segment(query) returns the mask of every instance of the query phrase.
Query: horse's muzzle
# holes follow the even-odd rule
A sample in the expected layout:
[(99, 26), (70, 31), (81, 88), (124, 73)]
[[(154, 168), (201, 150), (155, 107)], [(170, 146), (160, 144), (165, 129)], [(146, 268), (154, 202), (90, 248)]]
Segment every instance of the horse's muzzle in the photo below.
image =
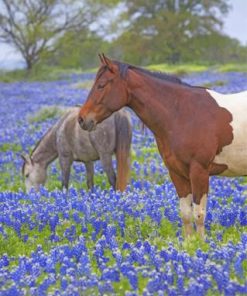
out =
[(95, 129), (96, 127), (96, 125), (93, 119), (85, 120), (81, 117), (79, 117), (78, 120), (78, 122), (80, 126), (83, 130), (91, 131)]

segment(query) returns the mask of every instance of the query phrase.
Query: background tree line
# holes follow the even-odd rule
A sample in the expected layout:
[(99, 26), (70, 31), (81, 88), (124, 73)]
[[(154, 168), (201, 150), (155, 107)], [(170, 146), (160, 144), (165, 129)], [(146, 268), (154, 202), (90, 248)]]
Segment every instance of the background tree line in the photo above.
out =
[(130, 1), (106, 0), (0, 0), (0, 40), (11, 45), (19, 51), (26, 63), (27, 69), (32, 69), (35, 65), (44, 64), (66, 68), (91, 67), (98, 64), (97, 53), (104, 52), (117, 59), (140, 65), (160, 63), (201, 62), (208, 63), (243, 62), (247, 57), (247, 47), (240, 44), (238, 40), (226, 36), (222, 31), (223, 21), (230, 9), (229, 0), (134, 0)]

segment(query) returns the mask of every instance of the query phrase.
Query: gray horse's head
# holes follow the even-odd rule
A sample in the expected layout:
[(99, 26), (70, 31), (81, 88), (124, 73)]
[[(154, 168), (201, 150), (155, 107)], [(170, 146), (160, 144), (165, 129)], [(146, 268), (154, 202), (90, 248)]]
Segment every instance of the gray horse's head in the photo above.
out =
[(39, 189), (40, 185), (44, 185), (46, 180), (47, 175), (46, 174), (46, 168), (40, 164), (34, 161), (31, 156), (27, 155), (21, 155), (21, 156), (24, 161), (24, 163), (22, 169), (22, 174), (24, 177), (26, 191), (29, 192), (33, 187), (37, 192)]

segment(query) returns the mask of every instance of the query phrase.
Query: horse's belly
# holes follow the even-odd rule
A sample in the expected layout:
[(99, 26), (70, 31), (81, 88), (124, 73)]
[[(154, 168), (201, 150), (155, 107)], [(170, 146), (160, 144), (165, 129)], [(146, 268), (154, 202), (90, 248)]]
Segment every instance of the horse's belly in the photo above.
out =
[(99, 154), (97, 152), (91, 145), (87, 147), (88, 146), (84, 144), (83, 149), (81, 146), (80, 149), (74, 149), (73, 154), (73, 159), (75, 159), (83, 162), (94, 161), (99, 159)]
[(73, 159), (78, 161), (85, 162), (94, 161), (99, 160), (99, 155), (97, 154), (92, 154), (84, 153), (86, 154), (81, 153), (79, 154), (75, 154), (73, 155)]
[(233, 143), (229, 145), (224, 147), (221, 153), (217, 155), (216, 156), (213, 162), (217, 164), (223, 164), (227, 165), (227, 169), (223, 172), (222, 171), (221, 175), (228, 176), (242, 176), (247, 175), (247, 141), (243, 141), (242, 143), (234, 143), (234, 140)]
[(73, 153), (73, 159), (75, 159), (83, 162), (94, 161), (99, 159), (99, 155), (95, 148), (92, 146), (90, 141), (88, 135), (83, 135), (83, 137), (78, 137), (73, 145), (72, 151)]

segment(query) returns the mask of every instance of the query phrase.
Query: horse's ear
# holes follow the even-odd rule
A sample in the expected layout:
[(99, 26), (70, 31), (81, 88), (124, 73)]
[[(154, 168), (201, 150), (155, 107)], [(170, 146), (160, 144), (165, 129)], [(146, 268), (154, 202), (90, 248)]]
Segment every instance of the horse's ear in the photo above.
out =
[(114, 64), (111, 60), (104, 55), (104, 53), (102, 54), (103, 64), (105, 64), (112, 73), (114, 73), (114, 68), (115, 70)]
[(33, 161), (31, 157), (29, 155), (25, 154), (21, 154), (21, 158), (23, 159), (25, 163), (32, 164), (33, 166)]
[(26, 154), (20, 154), (20, 157), (25, 161), (23, 162), (27, 162), (28, 161), (27, 156)]
[(98, 54), (101, 64), (104, 64), (104, 60), (101, 54)]

